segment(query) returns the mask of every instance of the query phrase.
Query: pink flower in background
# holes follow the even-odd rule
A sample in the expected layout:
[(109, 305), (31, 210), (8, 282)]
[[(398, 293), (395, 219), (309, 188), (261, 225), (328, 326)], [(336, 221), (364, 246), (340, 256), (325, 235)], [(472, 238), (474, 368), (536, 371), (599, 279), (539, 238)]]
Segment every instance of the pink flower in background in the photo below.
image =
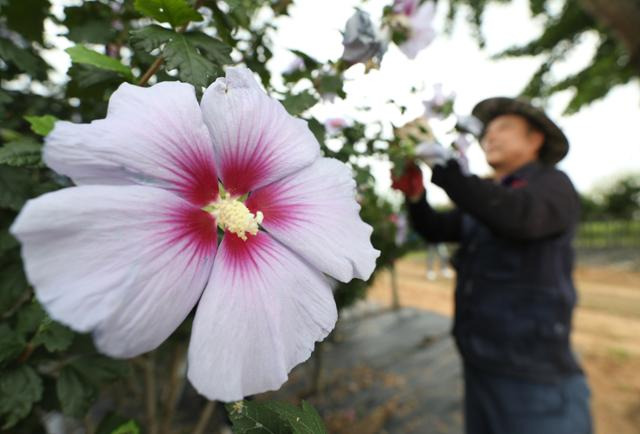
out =
[(427, 47), (433, 40), (436, 34), (433, 25), (436, 3), (432, 0), (427, 1), (419, 5), (419, 0), (397, 0), (394, 4), (394, 11), (400, 15), (406, 17), (405, 25), (408, 32), (407, 39), (399, 45), (399, 49), (410, 59), (414, 59), (420, 51)]
[(419, 0), (395, 0), (393, 7), (394, 12), (398, 14), (402, 14), (408, 16), (414, 15), (417, 10), (419, 4)]
[(330, 135), (333, 135), (338, 133), (348, 126), (349, 124), (346, 119), (342, 118), (330, 118), (325, 120), (324, 124), (326, 132)]
[[(320, 147), (304, 121), (289, 116), (281, 104), (264, 93), (247, 68), (235, 67), (207, 89), (199, 106), (192, 85), (165, 81), (147, 89), (123, 83), (111, 97), (106, 118), (85, 125), (59, 121), (45, 142), (44, 159), (50, 168), (73, 179), (77, 186), (46, 194), (27, 203), (10, 230), (21, 242), (25, 269), (39, 300), (53, 318), (81, 332), (92, 332), (98, 350), (114, 357), (132, 357), (158, 347), (197, 305), (189, 349), (188, 377), (198, 391), (210, 399), (229, 401), (280, 387), (293, 367), (308, 358), (316, 341), (324, 339), (334, 326), (337, 314), (328, 275), (346, 283), (354, 277), (367, 279), (373, 271), (378, 253), (370, 244), (371, 227), (361, 221), (350, 169), (336, 160), (320, 157)], [(218, 246), (218, 227), (225, 232)]]

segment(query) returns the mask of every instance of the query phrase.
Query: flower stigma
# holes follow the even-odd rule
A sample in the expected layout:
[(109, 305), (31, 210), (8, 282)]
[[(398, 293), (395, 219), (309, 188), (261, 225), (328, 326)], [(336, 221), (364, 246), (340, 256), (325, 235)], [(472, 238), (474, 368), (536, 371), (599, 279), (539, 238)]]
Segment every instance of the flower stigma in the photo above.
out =
[(225, 192), (221, 192), (220, 197), (215, 201), (204, 207), (203, 210), (214, 216), (219, 227), (224, 230), (234, 233), (243, 241), (247, 240), (247, 234), (256, 235), (263, 220), (263, 214), (260, 210), (255, 214), (251, 213), (242, 201), (238, 198), (231, 197)]

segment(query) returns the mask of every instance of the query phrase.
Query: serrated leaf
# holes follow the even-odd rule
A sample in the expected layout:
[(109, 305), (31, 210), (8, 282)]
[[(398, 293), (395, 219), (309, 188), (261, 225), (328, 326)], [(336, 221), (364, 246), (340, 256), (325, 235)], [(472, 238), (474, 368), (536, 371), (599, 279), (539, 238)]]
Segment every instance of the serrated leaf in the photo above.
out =
[(41, 160), (42, 145), (34, 140), (27, 138), (20, 138), (20, 139), (7, 143), (2, 147), (0, 147), (0, 164), (17, 167), (44, 167)]
[(288, 422), (293, 430), (293, 434), (327, 434), (323, 422), (321, 418), (313, 406), (303, 401), (301, 409), (288, 403), (272, 401), (263, 402), (263, 405), (272, 410), (282, 418)]
[(233, 425), (233, 430), (235, 434), (260, 434), (264, 433), (271, 434), (290, 434), (292, 431), (288, 423), (284, 420), (275, 412), (261, 403), (253, 401), (239, 401), (239, 402), (227, 404), (226, 407), (229, 417)]
[(29, 414), (34, 403), (38, 402), (42, 397), (43, 388), (42, 381), (34, 369), (27, 365), (22, 365), (17, 368), (10, 370), (0, 372), (0, 413), (5, 421), (2, 429), (9, 429)]
[(67, 365), (61, 371), (56, 383), (56, 391), (64, 414), (74, 417), (83, 417), (96, 399), (98, 394), (98, 391), (94, 384), (81, 375), (73, 366)]
[(203, 19), (202, 15), (192, 8), (186, 0), (135, 0), (135, 9), (142, 14), (152, 18), (160, 22), (168, 22), (173, 28), (177, 28), (191, 21), (200, 21)]
[(39, 135), (44, 136), (48, 135), (50, 131), (54, 128), (55, 122), (59, 120), (53, 115), (45, 115), (43, 116), (26, 116), (24, 117), (30, 124), (32, 131)]
[(5, 324), (0, 324), (0, 366), (2, 366), (18, 357), (22, 352), (26, 343), (25, 341), (19, 333), (11, 329)]
[(231, 55), (231, 48), (220, 40), (200, 32), (190, 32), (185, 34), (185, 36), (193, 45), (199, 49), (203, 56), (220, 66), (232, 63)]
[(292, 116), (297, 116), (313, 106), (318, 102), (317, 98), (307, 91), (303, 91), (297, 94), (290, 94), (286, 96), (284, 100), (281, 101), (284, 106), (287, 110)]
[(120, 74), (129, 80), (133, 80), (133, 74), (129, 68), (116, 59), (92, 50), (82, 45), (76, 45), (65, 50), (70, 56), (73, 63), (80, 64), (90, 65), (100, 69), (116, 72)]
[(196, 86), (206, 87), (223, 72), (222, 66), (231, 63), (230, 53), (231, 48), (219, 40), (200, 32), (177, 33), (159, 26), (150, 26), (130, 33), (131, 44), (137, 49), (149, 52), (163, 46), (162, 55), (165, 59), (167, 70), (178, 69), (179, 78)]
[(70, 346), (73, 341), (74, 336), (74, 332), (70, 329), (62, 324), (58, 323), (47, 317), (40, 325), (36, 335), (32, 341), (33, 345), (44, 345), (48, 351), (53, 352), (64, 351)]
[(146, 52), (150, 52), (157, 48), (159, 48), (164, 44), (172, 39), (176, 33), (169, 29), (156, 25), (152, 25), (130, 32), (130, 40), (133, 47)]
[(199, 53), (195, 45), (189, 39), (188, 34), (176, 34), (165, 46), (163, 52), (166, 62), (167, 69), (171, 70), (177, 68), (180, 79), (199, 87), (206, 87), (223, 72), (222, 67), (213, 62)]

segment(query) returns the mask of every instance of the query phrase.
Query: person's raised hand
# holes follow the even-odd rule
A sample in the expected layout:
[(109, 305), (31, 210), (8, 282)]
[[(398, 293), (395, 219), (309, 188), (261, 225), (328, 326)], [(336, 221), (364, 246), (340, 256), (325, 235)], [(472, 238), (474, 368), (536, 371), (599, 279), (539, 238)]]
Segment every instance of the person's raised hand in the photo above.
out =
[(437, 165), (446, 165), (446, 161), (452, 156), (451, 151), (446, 149), (441, 143), (435, 142), (423, 142), (418, 145), (415, 150), (416, 157), (427, 164), (432, 170)]

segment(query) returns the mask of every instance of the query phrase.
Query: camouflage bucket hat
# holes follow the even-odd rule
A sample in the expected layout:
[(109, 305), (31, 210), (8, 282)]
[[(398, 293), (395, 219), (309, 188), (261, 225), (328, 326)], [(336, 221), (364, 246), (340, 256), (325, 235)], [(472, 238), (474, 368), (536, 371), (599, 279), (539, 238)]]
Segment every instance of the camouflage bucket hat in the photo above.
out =
[[(540, 152), (540, 161), (549, 165), (554, 165), (560, 161), (567, 155), (569, 147), (568, 139), (561, 130), (544, 112), (525, 100), (505, 97), (496, 97), (483, 100), (476, 105), (472, 111), (472, 115), (479, 119), (485, 126), (493, 119), (501, 115), (508, 114), (518, 114), (528, 119), (534, 126), (542, 131), (545, 135), (545, 141)], [(484, 136), (484, 129), (480, 137)]]

